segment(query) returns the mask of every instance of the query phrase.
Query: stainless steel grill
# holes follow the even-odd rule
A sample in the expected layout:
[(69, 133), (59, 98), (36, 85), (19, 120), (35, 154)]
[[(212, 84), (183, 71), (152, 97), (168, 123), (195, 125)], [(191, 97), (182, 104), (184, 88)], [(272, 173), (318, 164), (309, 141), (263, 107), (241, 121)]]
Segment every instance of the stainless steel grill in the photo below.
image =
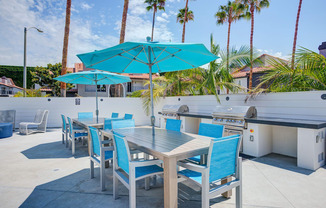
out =
[(223, 125), (225, 126), (225, 129), (240, 130), (247, 129), (247, 124), (245, 120), (245, 118), (256, 118), (257, 116), (257, 111), (255, 107), (253, 106), (217, 106), (213, 112), (212, 115), (213, 119), (213, 123)]
[(189, 109), (187, 105), (164, 105), (162, 109), (162, 113), (161, 111), (163, 117), (170, 118), (178, 118), (178, 113), (190, 112), (189, 111)]

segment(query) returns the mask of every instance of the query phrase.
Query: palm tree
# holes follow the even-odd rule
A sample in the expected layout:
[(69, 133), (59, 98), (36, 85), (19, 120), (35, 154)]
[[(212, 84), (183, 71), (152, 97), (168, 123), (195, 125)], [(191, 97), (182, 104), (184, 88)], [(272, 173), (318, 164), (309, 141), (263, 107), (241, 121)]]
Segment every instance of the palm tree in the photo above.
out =
[(145, 0), (145, 2), (143, 2), (148, 4), (147, 8), (146, 6), (147, 11), (153, 10), (153, 15), (152, 28), (151, 41), (153, 41), (154, 28), (155, 20), (155, 15), (157, 11), (157, 9), (160, 10), (164, 10), (165, 12), (165, 7), (164, 9), (165, 4), (165, 0)]
[(232, 46), (229, 56), (227, 56), (227, 52), (225, 50), (221, 50), (219, 45), (216, 44), (215, 45), (212, 34), (210, 39), (211, 45), (211, 53), (220, 56), (220, 60), (211, 62), (210, 61), (208, 69), (198, 68), (200, 75), (196, 77), (201, 78), (197, 80), (197, 89), (205, 94), (211, 94), (215, 95), (218, 102), (220, 102), (218, 95), (220, 90), (230, 90), (231, 92), (244, 91), (243, 87), (238, 85), (233, 82), (234, 81), (230, 71), (234, 71), (237, 69), (250, 64), (250, 51), (249, 47), (243, 46), (238, 49)]
[(249, 84), (249, 90), (253, 89), (252, 88), (252, 84), (253, 68), (253, 42), (254, 24), (254, 17), (255, 11), (259, 13), (260, 12), (262, 8), (269, 7), (269, 0), (242, 0), (242, 1), (245, 5), (249, 7), (249, 12), (248, 14), (247, 12), (245, 16), (249, 19), (251, 19), (251, 25), (250, 44), (250, 65)]
[(120, 44), (124, 42), (125, 36), (126, 24), (127, 18), (127, 14), (128, 10), (129, 0), (124, 0), (124, 3), (123, 12), (121, 25), (120, 38)]
[[(189, 20), (193, 21), (194, 20), (194, 16), (193, 11), (189, 10), (188, 9), (187, 7), (183, 9), (180, 9), (178, 14), (177, 15), (177, 22), (180, 22), (178, 23), (183, 24), (182, 42), (183, 43), (184, 43), (185, 37), (185, 25)], [(186, 12), (185, 11), (187, 10), (187, 15), (185, 15)]]
[(221, 5), (219, 9), (215, 16), (217, 18), (217, 22), (218, 26), (220, 24), (228, 23), (228, 29), (227, 48), (227, 58), (226, 62), (227, 66), (227, 71), (229, 68), (229, 51), (230, 35), (231, 23), (234, 22), (235, 22), (244, 16), (245, 6), (237, 1), (232, 1), (234, 2), (228, 1), (227, 5)]
[(294, 68), (295, 55), (296, 47), (297, 37), (298, 27), (300, 15), (301, 10), (302, 0), (299, 0), (299, 4), (298, 8), (296, 21), (295, 30), (293, 45), (292, 56), (291, 65), (292, 71)]
[[(71, 0), (67, 0), (66, 13), (65, 27), (64, 40), (63, 46), (62, 61), (62, 70), (61, 75), (63, 75), (67, 73), (67, 62), (68, 48), (68, 44), (70, 25), (71, 5)], [(62, 97), (66, 97), (66, 83), (62, 82), (61, 83), (61, 95)]]

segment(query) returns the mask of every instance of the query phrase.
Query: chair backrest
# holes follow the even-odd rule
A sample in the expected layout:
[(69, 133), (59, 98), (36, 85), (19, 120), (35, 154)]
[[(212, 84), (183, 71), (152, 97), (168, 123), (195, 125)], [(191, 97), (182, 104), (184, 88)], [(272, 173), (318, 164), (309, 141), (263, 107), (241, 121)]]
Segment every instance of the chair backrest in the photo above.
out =
[(118, 121), (114, 120), (112, 122), (112, 129), (115, 130), (113, 129), (128, 128), (135, 127), (135, 123), (133, 119), (129, 119), (125, 120), (116, 120)]
[(113, 118), (115, 119), (110, 118), (106, 118), (104, 121), (104, 128), (102, 129), (107, 130), (112, 130), (112, 121), (116, 121), (123, 120), (123, 118)]
[(69, 126), (69, 136), (73, 135), (72, 134), (73, 129), (73, 125), (70, 117), (67, 117), (68, 122)]
[(89, 130), (91, 138), (92, 145), (91, 143), (92, 148), (92, 152), (97, 155), (100, 156), (101, 152), (101, 146), (100, 139), (98, 131), (98, 129), (93, 127), (89, 126)]
[(78, 119), (92, 119), (93, 117), (93, 113), (91, 112), (78, 112)]
[(239, 155), (239, 151), (241, 140), (241, 135), (231, 135), (233, 136), (221, 137), (223, 138), (212, 139), (209, 150), (207, 160), (207, 166), (209, 169), (210, 174), (209, 179), (210, 182), (216, 181), (236, 173), (237, 163)]
[(37, 127), (37, 129), (45, 132), (47, 127), (48, 116), (49, 112), (48, 110), (44, 110), (43, 113), (42, 119), (40, 123)]
[(67, 126), (66, 119), (64, 115), (62, 114), (61, 113), (62, 123), (62, 130), (65, 131)]
[(111, 117), (112, 118), (118, 118), (119, 114), (119, 113), (112, 112)]
[(40, 109), (38, 110), (37, 111), (34, 118), (34, 123), (41, 123), (43, 119), (45, 111)]
[(166, 122), (166, 128), (167, 130), (171, 130), (180, 132), (181, 124), (181, 120), (169, 119), (167, 119)]
[(217, 138), (223, 137), (224, 127), (223, 125), (212, 124), (204, 123), (200, 123), (198, 134), (199, 135), (206, 136), (210, 137)]
[(115, 134), (114, 135), (114, 147), (116, 154), (117, 165), (128, 174), (129, 174), (129, 170), (130, 154), (129, 147), (125, 137)]
[(133, 114), (125, 114), (124, 119), (132, 119), (133, 118)]

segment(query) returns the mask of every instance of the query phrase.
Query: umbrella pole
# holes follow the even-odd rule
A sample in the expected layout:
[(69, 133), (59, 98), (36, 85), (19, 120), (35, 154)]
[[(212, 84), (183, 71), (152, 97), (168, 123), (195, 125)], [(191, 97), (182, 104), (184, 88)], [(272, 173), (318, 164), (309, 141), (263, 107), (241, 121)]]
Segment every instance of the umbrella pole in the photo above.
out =
[(150, 86), (150, 90), (151, 106), (151, 123), (153, 130), (153, 135), (155, 134), (154, 132), (155, 120), (154, 111), (153, 96), (153, 92), (152, 75), (152, 67), (151, 58), (150, 47), (148, 47), (148, 51), (149, 65), (149, 70)]
[[(99, 115), (98, 106), (98, 96), (97, 85), (97, 81), (96, 79), (95, 84), (96, 88), (95, 86), (96, 92), (96, 118), (98, 124), (98, 113)], [(96, 76), (97, 78), (97, 75)]]

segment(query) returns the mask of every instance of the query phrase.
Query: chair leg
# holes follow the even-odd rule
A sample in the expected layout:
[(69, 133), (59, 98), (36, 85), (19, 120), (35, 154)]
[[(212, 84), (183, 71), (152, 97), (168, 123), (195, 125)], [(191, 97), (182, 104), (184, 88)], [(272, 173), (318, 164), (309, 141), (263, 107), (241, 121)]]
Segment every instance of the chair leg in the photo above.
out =
[(91, 179), (94, 178), (94, 163), (90, 158), (90, 177)]
[[(145, 180), (145, 190), (149, 190), (150, 188), (150, 177), (146, 177)], [(147, 160), (149, 159), (149, 155), (145, 153), (144, 154), (144, 159)]]
[(241, 185), (237, 187), (236, 188), (236, 208), (242, 208), (242, 185)]
[(104, 191), (105, 191), (105, 161), (103, 157), (103, 161), (101, 157), (100, 168), (100, 176), (101, 190)]
[(209, 208), (209, 181), (208, 176), (209, 178), (208, 174), (202, 174), (202, 191), (201, 195), (202, 201), (202, 208)]
[(66, 133), (62, 132), (62, 144), (66, 143), (65, 142), (64, 134)]
[(130, 178), (129, 179), (129, 208), (136, 208), (136, 182), (134, 178), (132, 177), (130, 177), (132, 175), (129, 175)]
[[(119, 186), (118, 188), (119, 182), (117, 176), (116, 178), (116, 173), (114, 172), (113, 175), (113, 198), (116, 199), (118, 198)], [(116, 170), (112, 170), (114, 171), (115, 171)]]
[(75, 155), (75, 137), (73, 132), (72, 139), (72, 155)]
[(69, 145), (69, 143), (68, 134), (67, 131), (65, 136), (66, 144), (66, 149)]

